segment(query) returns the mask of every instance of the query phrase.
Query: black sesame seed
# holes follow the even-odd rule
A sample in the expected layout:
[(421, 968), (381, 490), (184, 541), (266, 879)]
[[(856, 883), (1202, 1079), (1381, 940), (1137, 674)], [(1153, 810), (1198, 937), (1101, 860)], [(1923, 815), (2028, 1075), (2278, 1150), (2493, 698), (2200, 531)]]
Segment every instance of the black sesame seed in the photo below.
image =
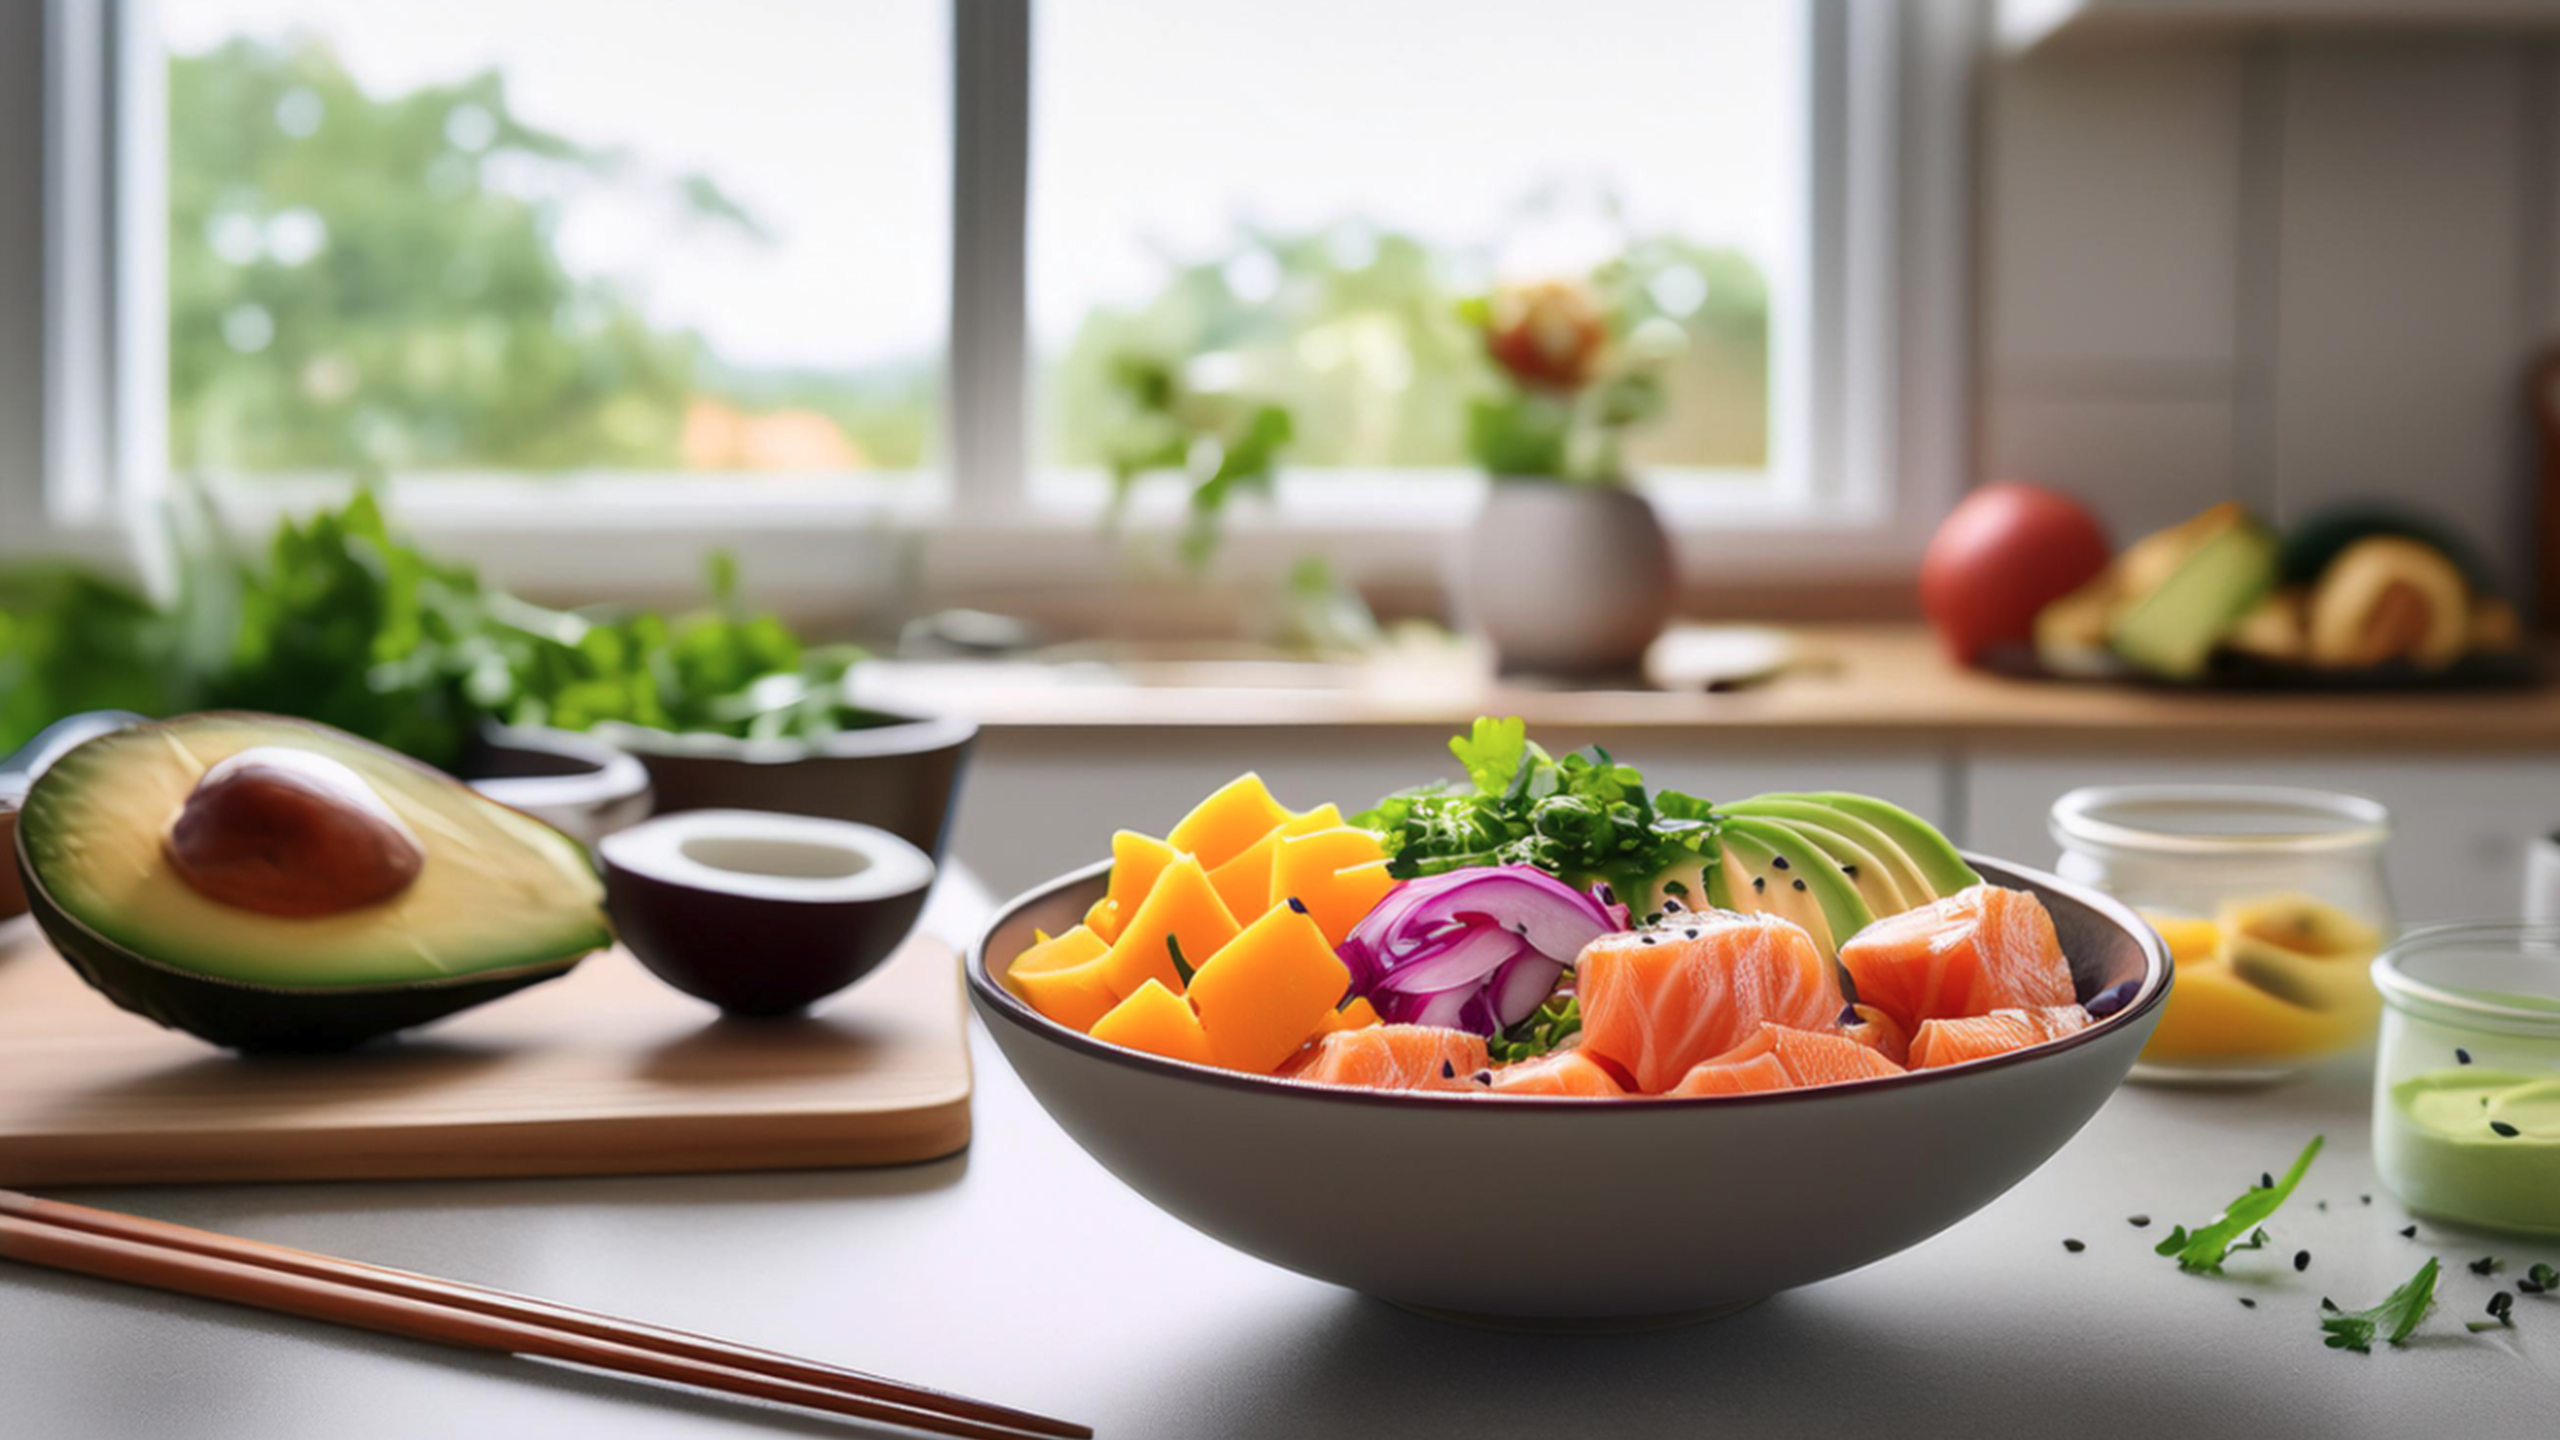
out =
[(2454, 1052), (2458, 1064), (2467, 1066), (2473, 1063), (2473, 1058), (2466, 1048), (2457, 1047)]
[(1699, 928), (1692, 927), (1684, 931), (1685, 938), (1692, 940), (1696, 940), (1701, 938), (1702, 932)]
[(1641, 944), (1648, 945), (1653, 945), (1658, 943), (1658, 937), (1648, 934), (1639, 937)]
[(2520, 1135), (2520, 1130), (2512, 1124), (2499, 1120), (2491, 1120), (2490, 1127), (2493, 1132), (2504, 1138), (2514, 1138)]
[(2086, 1249), (2085, 1243), (2080, 1240), (2072, 1238), (2065, 1238), (2062, 1243), (2067, 1252), (2076, 1254), (2081, 1253)]
[(1456, 1073), (1452, 1062), (1444, 1059), (1442, 1067), (1442, 1078), (1447, 1079), (1454, 1079)]
[(1843, 874), (1853, 879), (1857, 878), (1858, 870), (1855, 863), (1841, 865)]
[(2257, 1188), (2262, 1189), (2274, 1189), (2274, 1181), (2271, 1173), (2262, 1172)]
[(2329, 1208), (2329, 1203), (2324, 1199), (2316, 1202), (2316, 1208), (2325, 1213)]
[(1774, 869), (1785, 870), (1790, 868), (1790, 862), (1783, 856), (1772, 856), (1772, 863)]
[(2413, 1239), (2417, 1237), (2418, 1227), (2413, 1224), (2402, 1229), (2399, 1233), (2405, 1238)]
[(2372, 1202), (2372, 1197), (2369, 1193), (2360, 1195), (2360, 1202), (2365, 1205), (2369, 1206)]
[(1308, 914), (1308, 908), (1300, 898), (1293, 896), (1288, 899), (1288, 906), (1296, 913), (1303, 915)]
[(1808, 887), (1806, 881), (1801, 878), (1797, 878), (1792, 883), (1793, 889), (1799, 892), (1806, 891)]
[(1676, 899), (1666, 898), (1663, 903), (1663, 912), (1667, 914), (1672, 913), (1681, 913), (1685, 907)]
[(1479, 1070), (1471, 1078), (1475, 1083), (1481, 1086), (1490, 1086), (1493, 1082), (1493, 1076), (1491, 1070)]
[(2521, 1292), (2527, 1294), (2541, 1294), (2546, 1288), (2529, 1277), (2517, 1281), (2517, 1289)]
[(2151, 1223), (2151, 1217), (2146, 1214), (2137, 1214), (2128, 1217), (2128, 1223), (2137, 1228), (2148, 1227)]
[(1689, 889), (1684, 882), (1674, 880), (1665, 882), (1662, 888), (1667, 895), (1686, 897), (1689, 893)]
[(2250, 1297), (2243, 1296), (2239, 1298), (2239, 1302), (2243, 1307), (2252, 1309), (2257, 1308), (2257, 1304), (2256, 1300)]
[(2484, 1256), (2469, 1263), (2467, 1267), (2474, 1276), (2487, 1276), (2503, 1266), (2503, 1262), (2496, 1256)]
[(2299, 1272), (2307, 1271), (2311, 1261), (2310, 1251), (2306, 1250), (2298, 1250), (2293, 1259), (2294, 1268)]

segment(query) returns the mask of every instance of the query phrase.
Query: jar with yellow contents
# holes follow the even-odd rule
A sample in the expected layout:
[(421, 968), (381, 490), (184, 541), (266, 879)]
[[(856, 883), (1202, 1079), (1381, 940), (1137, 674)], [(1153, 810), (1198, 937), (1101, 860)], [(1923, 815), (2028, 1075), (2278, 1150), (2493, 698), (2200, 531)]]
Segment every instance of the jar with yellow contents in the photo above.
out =
[(2381, 1007), (2368, 968), (2395, 928), (2381, 861), (2389, 832), (2386, 808), (2367, 798), (2287, 786), (2137, 785), (2071, 791), (2053, 806), (2049, 828), (2062, 850), (2059, 873), (2117, 895), (2139, 910), (2169, 944), (2177, 970), (2165, 1012), (2134, 1073), (2138, 1079), (2190, 1083), (2252, 1083), (2284, 1078), (2321, 1059), (2364, 1047), (2374, 1034)]

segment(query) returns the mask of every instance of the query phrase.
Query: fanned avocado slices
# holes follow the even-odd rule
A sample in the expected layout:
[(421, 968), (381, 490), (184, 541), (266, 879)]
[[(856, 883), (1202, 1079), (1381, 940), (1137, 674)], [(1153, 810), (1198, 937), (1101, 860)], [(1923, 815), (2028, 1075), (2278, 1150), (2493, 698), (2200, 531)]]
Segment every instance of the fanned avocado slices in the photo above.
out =
[(1827, 956), (1875, 918), (1872, 911), (1835, 859), (1813, 839), (1781, 820), (1733, 815), (1721, 826), (1722, 862), (1710, 875), (1711, 896), (1719, 907), (1750, 913), (1773, 913), (1802, 924)]
[(1942, 898), (1983, 882), (1981, 877), (1935, 827), (1905, 809), (1876, 797), (1846, 792), (1783, 792), (1757, 798), (1767, 800), (1814, 802), (1851, 819), (1862, 821), (1892, 841), (1934, 892), (1930, 898)]
[(1838, 865), (1876, 917), (1896, 914), (1929, 902), (1937, 893), (1894, 841), (1863, 820), (1819, 803), (1778, 797), (1757, 797), (1729, 806), (1729, 814), (1783, 821), (1816, 842)]

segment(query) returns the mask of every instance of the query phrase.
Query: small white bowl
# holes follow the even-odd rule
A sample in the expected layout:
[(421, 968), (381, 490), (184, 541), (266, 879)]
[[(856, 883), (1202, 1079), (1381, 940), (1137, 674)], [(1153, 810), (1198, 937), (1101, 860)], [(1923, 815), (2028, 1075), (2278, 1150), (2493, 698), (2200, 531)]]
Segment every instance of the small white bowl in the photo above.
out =
[(1051, 1116), (1092, 1156), (1156, 1206), (1218, 1240), (1276, 1265), (1450, 1319), (1527, 1328), (1641, 1328), (1704, 1319), (1895, 1254), (1969, 1216), (2030, 1174), (2078, 1131), (2122, 1082), (2154, 1026), (2173, 974), (2166, 946), (2131, 910), (2103, 894), (2040, 873), (1969, 856), (1988, 881), (2035, 892), (2049, 905), (2084, 999), (2130, 985), (2129, 999), (2093, 1027), (2060, 1040), (1970, 1064), (1830, 1087), (1746, 1096), (1601, 1102), (1536, 1097), (1373, 1092), (1242, 1075), (1110, 1046), (1036, 1014), (999, 979), (1038, 929), (1065, 931), (1105, 889), (1107, 863), (1071, 873), (1012, 902), (973, 946), (966, 971), (973, 1001), (1004, 1055)]

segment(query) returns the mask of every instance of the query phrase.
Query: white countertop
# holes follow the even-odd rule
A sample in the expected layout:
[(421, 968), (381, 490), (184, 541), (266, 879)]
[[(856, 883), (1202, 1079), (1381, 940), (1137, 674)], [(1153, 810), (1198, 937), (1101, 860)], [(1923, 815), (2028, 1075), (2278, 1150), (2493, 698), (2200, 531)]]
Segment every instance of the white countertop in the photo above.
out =
[[(2560, 1264), (2560, 1247), (2422, 1228), (2416, 1242), (2368, 1162), (2366, 1077), (2353, 1068), (2286, 1088), (2238, 1094), (2127, 1088), (2054, 1161), (1979, 1215), (1907, 1253), (1704, 1326), (1637, 1336), (1540, 1337), (1457, 1329), (1259, 1264), (1179, 1226), (1121, 1187), (1050, 1124), (980, 1035), (974, 1148), (951, 1160), (896, 1170), (702, 1177), (79, 1191), (61, 1197), (515, 1290), (821, 1357), (1088, 1422), (1110, 1437), (1539, 1436), (1896, 1436), (2454, 1437), (2489, 1440), (2560, 1434), (2560, 1298), (2520, 1297), (2515, 1330), (2468, 1336), (2489, 1294), (2535, 1258)], [(58, 1440), (261, 1440), (540, 1435), (552, 1440), (872, 1433), (861, 1427), (533, 1362), (442, 1349), (0, 1263), (0, 1435)], [(2262, 1252), (2237, 1256), (2224, 1279), (2189, 1278), (2149, 1250), (2170, 1223), (2206, 1220), (2264, 1170), (2280, 1170), (2315, 1130), (2330, 1143)], [(2446, 1261), (2441, 1310), (2406, 1349), (2356, 1356), (2322, 1348), (2316, 1303), (2373, 1304), (2432, 1252)], [(962, 882), (937, 903), (935, 928), (958, 935), (985, 903)], [(1578, 1242), (1569, 1222), (1525, 1241), (1520, 1263), (1543, 1263)], [(2508, 1257), (2510, 1272), (2476, 1280), (2463, 1264), (2489, 1252)]]

